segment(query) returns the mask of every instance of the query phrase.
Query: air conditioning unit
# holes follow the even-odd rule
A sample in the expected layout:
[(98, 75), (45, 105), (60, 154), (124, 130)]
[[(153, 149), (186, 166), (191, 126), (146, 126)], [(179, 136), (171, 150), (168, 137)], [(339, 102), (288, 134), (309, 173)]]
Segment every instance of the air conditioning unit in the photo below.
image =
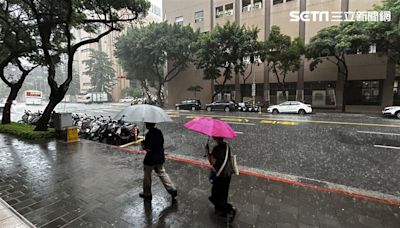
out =
[(261, 9), (262, 7), (262, 2), (257, 2), (255, 3), (254, 4), (254, 8), (257, 9)]
[(198, 23), (204, 21), (204, 18), (197, 18), (196, 20), (195, 18), (195, 23)]
[(243, 7), (242, 11), (243, 9), (243, 12), (247, 12), (251, 11), (251, 5), (246, 5), (248, 6)]
[(234, 15), (233, 14), (233, 10), (232, 9), (230, 10), (225, 11), (225, 15), (230, 16)]

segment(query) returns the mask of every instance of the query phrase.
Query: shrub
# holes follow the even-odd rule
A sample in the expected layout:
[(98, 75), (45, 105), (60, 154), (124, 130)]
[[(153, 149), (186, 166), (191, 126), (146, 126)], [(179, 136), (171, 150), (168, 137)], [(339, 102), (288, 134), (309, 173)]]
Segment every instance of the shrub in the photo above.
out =
[(21, 138), (33, 140), (42, 139), (55, 138), (56, 134), (55, 130), (53, 129), (48, 129), (48, 131), (42, 132), (38, 131), (34, 131), (35, 126), (33, 125), (24, 124), (20, 123), (13, 123), (9, 124), (0, 124), (0, 133), (6, 133), (11, 134), (17, 136)]

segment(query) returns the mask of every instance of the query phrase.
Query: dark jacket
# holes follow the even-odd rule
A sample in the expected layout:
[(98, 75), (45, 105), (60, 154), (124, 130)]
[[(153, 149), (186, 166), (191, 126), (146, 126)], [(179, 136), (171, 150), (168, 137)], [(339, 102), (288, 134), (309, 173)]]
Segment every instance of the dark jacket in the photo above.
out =
[(217, 171), (220, 169), (225, 159), (226, 153), (226, 147), (227, 145), (224, 141), (222, 144), (218, 145), (216, 145), (213, 149), (211, 154), (212, 158), (216, 160), (214, 166), (213, 164), (213, 168)]
[(148, 131), (148, 132), (145, 137), (145, 139), (142, 144), (143, 147), (147, 152), (143, 163), (146, 165), (160, 165), (164, 163), (165, 161), (164, 149), (163, 144), (164, 144), (164, 140), (162, 132), (158, 129), (157, 128), (153, 128)]

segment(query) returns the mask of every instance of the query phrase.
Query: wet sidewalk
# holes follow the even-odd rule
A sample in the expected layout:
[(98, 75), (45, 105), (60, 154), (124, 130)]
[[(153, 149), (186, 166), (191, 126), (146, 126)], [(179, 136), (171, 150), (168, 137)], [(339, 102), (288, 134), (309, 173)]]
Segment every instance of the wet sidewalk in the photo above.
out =
[[(142, 154), (132, 153), (105, 145), (87, 141), (71, 144), (55, 141), (37, 143), (25, 142), (9, 136), (0, 134), (0, 197), (33, 224), (38, 227), (227, 227), (227, 221), (214, 214), (213, 208), (208, 201), (211, 186), (208, 182), (208, 168), (184, 162), (170, 160), (166, 162), (166, 170), (178, 187), (177, 203), (173, 204), (170, 197), (156, 176), (153, 176), (153, 199), (150, 203), (138, 197), (142, 189)], [(399, 206), (359, 199), (335, 193), (325, 192), (290, 184), (247, 175), (240, 175), (232, 179), (230, 194), (230, 201), (239, 211), (231, 227), (348, 227), (377, 228), (381, 227), (394, 228), (400, 227), (400, 210)]]

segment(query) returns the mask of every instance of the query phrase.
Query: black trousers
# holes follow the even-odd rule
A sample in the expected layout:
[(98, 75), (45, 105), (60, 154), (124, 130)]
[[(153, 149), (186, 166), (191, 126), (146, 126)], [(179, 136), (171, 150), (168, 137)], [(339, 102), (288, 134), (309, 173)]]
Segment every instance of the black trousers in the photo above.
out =
[(231, 177), (216, 177), (213, 181), (212, 189), (211, 194), (210, 200), (214, 205), (216, 210), (220, 211), (221, 212), (227, 214), (232, 211), (232, 205), (228, 203), (229, 186), (230, 186)]

